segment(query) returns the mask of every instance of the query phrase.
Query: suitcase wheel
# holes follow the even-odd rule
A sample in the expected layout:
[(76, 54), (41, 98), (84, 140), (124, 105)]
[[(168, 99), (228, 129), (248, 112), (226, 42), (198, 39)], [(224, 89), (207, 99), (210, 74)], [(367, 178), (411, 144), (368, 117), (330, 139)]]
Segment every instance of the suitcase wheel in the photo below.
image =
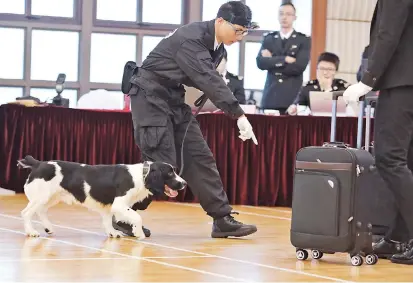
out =
[(316, 259), (321, 259), (323, 256), (323, 252), (317, 250), (313, 250), (311, 251), (312, 255), (312, 258), (318, 260)]
[(308, 257), (308, 252), (305, 250), (301, 249), (297, 249), (296, 252), (296, 256), (298, 260), (306, 260)]
[(378, 256), (375, 254), (370, 254), (366, 256), (365, 259), (366, 264), (371, 265), (373, 265), (377, 263), (378, 261)]
[(352, 256), (351, 259), (351, 264), (354, 266), (361, 266), (363, 263), (363, 258), (359, 255), (354, 255), (356, 256)]

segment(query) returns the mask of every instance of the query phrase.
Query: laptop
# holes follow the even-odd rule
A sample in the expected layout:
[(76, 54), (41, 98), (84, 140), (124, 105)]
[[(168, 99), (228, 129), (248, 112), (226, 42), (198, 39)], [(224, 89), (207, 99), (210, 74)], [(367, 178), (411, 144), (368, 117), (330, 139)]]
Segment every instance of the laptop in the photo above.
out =
[[(311, 112), (313, 116), (332, 116), (332, 109), (333, 103), (332, 96), (333, 92), (310, 91), (309, 96), (310, 106)], [(342, 96), (338, 98), (337, 105), (337, 116), (340, 117), (348, 116), (348, 110)]]

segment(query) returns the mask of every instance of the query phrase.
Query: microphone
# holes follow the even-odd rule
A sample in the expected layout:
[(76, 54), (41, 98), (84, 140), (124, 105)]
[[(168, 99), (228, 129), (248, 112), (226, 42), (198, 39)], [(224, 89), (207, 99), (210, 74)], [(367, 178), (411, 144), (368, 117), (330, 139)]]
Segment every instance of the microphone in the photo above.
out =
[(60, 73), (57, 78), (56, 83), (56, 90), (59, 96), (60, 96), (61, 92), (63, 92), (64, 88), (65, 78), (66, 80), (66, 75), (64, 73)]
[(59, 106), (61, 106), (62, 100), (61, 93), (62, 93), (64, 89), (64, 85), (66, 77), (66, 74), (62, 73), (59, 73), (59, 74), (56, 81), (56, 87), (55, 87), (57, 94), (58, 95), (53, 98), (53, 104)]

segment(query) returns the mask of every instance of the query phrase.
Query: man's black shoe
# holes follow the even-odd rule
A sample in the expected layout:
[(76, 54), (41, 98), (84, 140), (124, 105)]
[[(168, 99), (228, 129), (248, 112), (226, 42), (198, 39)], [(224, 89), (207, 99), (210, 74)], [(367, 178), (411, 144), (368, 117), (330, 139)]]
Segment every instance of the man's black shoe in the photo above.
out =
[(402, 253), (396, 254), (391, 257), (390, 260), (393, 263), (404, 264), (409, 265), (413, 265), (413, 240), (410, 240), (406, 247), (405, 251)]
[[(257, 227), (254, 225), (247, 225), (240, 222), (234, 219), (230, 214), (226, 216), (221, 218), (214, 219), (213, 224), (211, 236), (212, 238), (216, 238), (239, 237), (243, 237), (254, 233), (257, 231)], [(234, 213), (237, 214), (239, 213)]]
[(403, 253), (405, 250), (405, 246), (401, 243), (388, 240), (384, 238), (373, 244), (373, 250), (376, 255), (380, 258), (384, 259), (388, 259), (392, 257), (394, 255)]
[[(131, 225), (120, 221), (116, 222), (116, 220), (114, 216), (113, 215), (112, 221), (112, 225), (116, 230), (120, 231), (125, 234), (129, 236), (134, 237), (134, 235), (132, 231), (132, 227)], [(142, 229), (144, 233), (145, 237), (147, 237), (147, 238), (151, 236), (151, 234), (150, 230), (142, 226)]]

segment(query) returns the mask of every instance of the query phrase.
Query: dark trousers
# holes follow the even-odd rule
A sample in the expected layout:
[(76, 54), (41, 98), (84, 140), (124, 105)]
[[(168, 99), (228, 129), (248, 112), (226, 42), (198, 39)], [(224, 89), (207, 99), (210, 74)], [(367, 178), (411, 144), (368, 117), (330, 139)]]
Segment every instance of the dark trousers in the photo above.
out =
[[(181, 164), (181, 147), (184, 135), (189, 122), (191, 120), (184, 142), (184, 169), (182, 175), (193, 193), (199, 200), (202, 207), (210, 217), (218, 218), (228, 215), (232, 210), (226, 194), (212, 153), (203, 136), (198, 122), (193, 115), (190, 107), (183, 100), (184, 88), (168, 89), (158, 85), (152, 85), (144, 88), (139, 88), (136, 95), (131, 95), (131, 108), (136, 142), (141, 151), (143, 161), (160, 161), (169, 163), (174, 166), (180, 168)], [(147, 201), (142, 205), (136, 204), (134, 208), (145, 209), (151, 201)], [(167, 102), (158, 96), (167, 95), (178, 99), (171, 99)]]
[[(389, 188), (393, 193), (399, 210), (399, 214), (395, 221), (394, 226), (388, 238), (394, 239), (402, 237), (402, 240), (413, 239), (413, 174), (408, 165), (408, 160), (413, 160), (413, 86), (408, 87), (401, 87), (390, 89), (380, 91), (378, 102), (376, 107), (375, 124), (375, 156), (377, 169)], [(401, 233), (407, 227), (408, 235), (404, 236), (396, 235)]]

